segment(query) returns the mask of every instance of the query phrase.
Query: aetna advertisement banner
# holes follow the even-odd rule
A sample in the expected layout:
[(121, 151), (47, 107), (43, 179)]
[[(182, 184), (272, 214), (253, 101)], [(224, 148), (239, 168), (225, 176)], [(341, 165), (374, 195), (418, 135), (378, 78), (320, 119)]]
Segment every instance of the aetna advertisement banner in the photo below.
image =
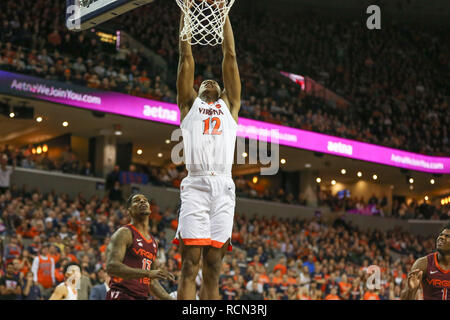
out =
[(97, 91), (86, 87), (71, 85), (65, 83), (52, 81), (8, 72), (0, 71), (0, 93), (33, 98), (101, 112), (109, 113), (142, 119), (177, 125), (179, 124), (179, 110), (176, 105), (113, 92), (107, 92)]
[[(180, 120), (179, 108), (174, 104), (151, 100), (119, 93), (98, 91), (89, 88), (71, 85), (18, 74), (0, 71), (0, 93), (43, 100), (85, 109), (120, 115), (179, 126)], [(407, 169), (440, 174), (450, 174), (450, 158), (428, 156), (379, 146), (322, 134), (244, 118), (239, 118), (238, 136), (270, 142), (274, 134), (280, 145), (309, 150)]]

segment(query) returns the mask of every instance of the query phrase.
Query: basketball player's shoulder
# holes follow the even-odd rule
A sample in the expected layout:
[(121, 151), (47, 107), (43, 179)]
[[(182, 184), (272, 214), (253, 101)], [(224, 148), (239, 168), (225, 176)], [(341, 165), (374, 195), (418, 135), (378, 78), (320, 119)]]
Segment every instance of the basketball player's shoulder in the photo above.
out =
[(428, 264), (428, 257), (433, 254), (429, 254), (431, 255), (424, 256), (417, 259), (414, 263), (411, 269), (412, 270), (414, 270), (418, 269), (424, 271), (422, 272), (426, 272)]
[(131, 243), (133, 239), (133, 235), (130, 227), (128, 226), (130, 225), (126, 225), (119, 228), (119, 229), (115, 231), (111, 239), (113, 241), (123, 241), (127, 243)]

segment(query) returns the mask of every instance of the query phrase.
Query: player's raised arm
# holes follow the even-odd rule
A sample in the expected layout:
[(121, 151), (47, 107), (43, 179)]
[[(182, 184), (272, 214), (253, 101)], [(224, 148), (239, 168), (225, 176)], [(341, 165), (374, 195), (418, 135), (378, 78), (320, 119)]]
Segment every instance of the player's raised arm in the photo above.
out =
[[(186, 115), (193, 103), (197, 95), (194, 89), (194, 80), (195, 64), (192, 52), (192, 48), (188, 41), (184, 41), (179, 37), (179, 63), (178, 67), (177, 88), (177, 103), (180, 109), (181, 113), (181, 119)], [(180, 33), (184, 26), (184, 13), (182, 13), (180, 21)]]
[(222, 68), (223, 70), (224, 92), (222, 96), (229, 106), (232, 114), (236, 121), (238, 120), (238, 115), (241, 105), (241, 81), (236, 56), (234, 36), (230, 20), (228, 16), (227, 16), (224, 28), (224, 38), (222, 46), (223, 54), (224, 55)]
[(407, 285), (405, 289), (401, 294), (401, 300), (415, 300), (422, 278), (425, 274), (427, 269), (427, 257), (423, 257), (416, 260), (411, 269), (411, 271), (408, 275), (407, 281)]

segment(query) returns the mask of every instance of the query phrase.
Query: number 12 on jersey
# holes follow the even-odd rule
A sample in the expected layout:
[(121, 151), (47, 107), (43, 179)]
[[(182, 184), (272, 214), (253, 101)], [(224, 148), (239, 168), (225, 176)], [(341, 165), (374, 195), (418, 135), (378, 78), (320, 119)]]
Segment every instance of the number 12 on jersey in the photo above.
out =
[[(212, 117), (214, 118), (209, 118), (203, 121), (204, 123), (204, 127), (203, 134), (206, 135), (221, 135), (223, 131), (219, 131), (221, 125), (221, 121), (220, 118), (216, 117)], [(214, 123), (214, 129), (213, 127), (211, 134), (210, 131), (210, 124), (213, 123)]]

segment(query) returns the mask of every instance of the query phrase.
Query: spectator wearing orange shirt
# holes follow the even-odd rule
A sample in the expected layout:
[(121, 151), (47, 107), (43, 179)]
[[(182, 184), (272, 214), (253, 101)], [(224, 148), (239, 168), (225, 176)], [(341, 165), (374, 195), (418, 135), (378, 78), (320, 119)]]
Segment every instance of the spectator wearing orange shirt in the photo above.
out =
[(107, 247), (110, 241), (110, 237), (106, 237), (102, 246), (100, 246), (99, 251), (103, 253), (104, 252), (106, 252)]
[(282, 276), (281, 271), (279, 268), (275, 273), (275, 274), (272, 281), (274, 282), (271, 282), (277, 286), (277, 287), (281, 284), (282, 280)]
[(370, 290), (370, 289), (366, 291), (363, 297), (363, 300), (380, 300), (380, 299), (379, 295), (372, 290)]
[(308, 288), (306, 286), (302, 286), (298, 288), (297, 293), (297, 300), (311, 300), (311, 296), (310, 296)]
[(257, 267), (263, 266), (262, 265), (260, 261), (260, 256), (256, 254), (256, 255), (253, 256), (253, 260), (247, 265)]
[(341, 300), (339, 296), (337, 294), (337, 290), (336, 288), (332, 288), (330, 294), (328, 294), (325, 298), (325, 300)]
[(286, 263), (286, 258), (284, 257), (282, 258), (280, 258), (278, 262), (274, 267), (273, 271), (276, 273), (278, 269), (279, 271), (280, 269), (282, 275), (286, 274), (287, 270)]
[(49, 245), (45, 244), (42, 248), (40, 254), (36, 256), (33, 262), (31, 270), (32, 270), (34, 276), (33, 280), (41, 285), (44, 289), (44, 296), (50, 295), (52, 288), (56, 283), (55, 276), (55, 264), (53, 259), (49, 255)]
[(350, 283), (349, 282), (346, 274), (343, 274), (341, 278), (341, 280), (338, 284), (340, 289), (341, 296), (344, 297), (348, 297), (349, 292), (352, 287), (352, 284)]

